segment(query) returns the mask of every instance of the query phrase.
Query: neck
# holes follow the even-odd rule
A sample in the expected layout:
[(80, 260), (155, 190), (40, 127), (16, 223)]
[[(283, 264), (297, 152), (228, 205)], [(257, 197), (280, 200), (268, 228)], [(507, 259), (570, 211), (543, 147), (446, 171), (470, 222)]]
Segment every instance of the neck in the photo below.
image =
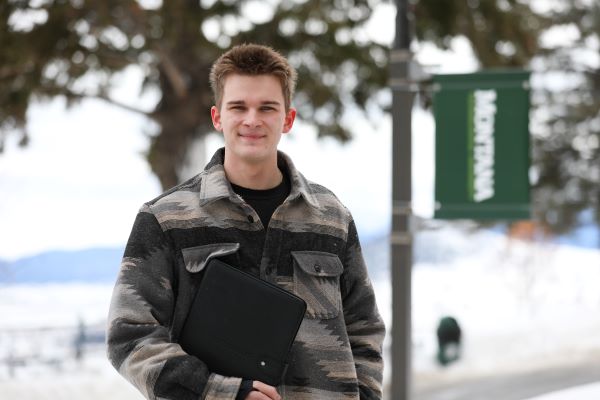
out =
[(257, 190), (264, 190), (273, 188), (277, 186), (282, 182), (283, 176), (277, 165), (277, 158), (267, 163), (263, 162), (255, 164), (241, 161), (237, 161), (226, 155), (224, 162), (224, 167), (227, 178), (231, 183), (245, 188)]

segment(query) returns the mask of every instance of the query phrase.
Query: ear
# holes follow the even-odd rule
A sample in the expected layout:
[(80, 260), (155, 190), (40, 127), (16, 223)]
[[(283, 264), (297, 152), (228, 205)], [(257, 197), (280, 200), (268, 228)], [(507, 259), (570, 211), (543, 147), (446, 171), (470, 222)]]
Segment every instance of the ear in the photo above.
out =
[(283, 129), (283, 133), (288, 133), (291, 129), (295, 120), (296, 114), (297, 112), (295, 108), (290, 108), (287, 112), (284, 121)]
[(221, 118), (220, 113), (217, 107), (212, 105), (211, 110), (211, 117), (213, 125), (216, 130), (220, 132), (222, 131)]

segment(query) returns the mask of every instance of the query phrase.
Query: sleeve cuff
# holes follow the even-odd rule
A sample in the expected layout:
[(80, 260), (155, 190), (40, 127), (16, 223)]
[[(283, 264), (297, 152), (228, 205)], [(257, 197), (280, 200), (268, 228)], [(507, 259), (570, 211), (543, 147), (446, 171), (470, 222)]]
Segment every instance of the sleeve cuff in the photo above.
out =
[(243, 379), (240, 385), (237, 396), (236, 396), (235, 400), (244, 400), (253, 389), (253, 381), (248, 379)]

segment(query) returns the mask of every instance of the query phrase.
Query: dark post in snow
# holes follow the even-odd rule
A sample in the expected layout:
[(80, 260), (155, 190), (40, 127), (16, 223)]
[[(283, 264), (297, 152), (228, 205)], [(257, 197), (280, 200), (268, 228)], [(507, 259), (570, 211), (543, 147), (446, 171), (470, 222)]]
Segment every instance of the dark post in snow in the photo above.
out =
[(390, 84), (393, 94), (392, 179), (392, 215), (391, 252), (392, 304), (391, 351), (391, 400), (410, 400), (412, 371), (411, 364), (411, 300), (412, 238), (410, 222), (412, 212), (411, 201), (411, 122), (413, 95), (409, 73), (409, 67), (412, 57), (410, 50), (410, 32), (408, 16), (408, 0), (396, 0), (397, 5), (396, 26), (396, 36), (390, 59)]

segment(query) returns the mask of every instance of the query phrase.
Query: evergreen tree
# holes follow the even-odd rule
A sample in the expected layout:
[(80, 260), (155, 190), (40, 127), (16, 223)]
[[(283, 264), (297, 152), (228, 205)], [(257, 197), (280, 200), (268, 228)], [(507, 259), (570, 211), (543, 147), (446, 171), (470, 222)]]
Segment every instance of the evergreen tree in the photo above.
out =
[[(377, 99), (372, 95), (386, 86), (387, 46), (364, 39), (364, 25), (373, 11), (368, 0), (310, 0), (302, 2), (285, 0), (266, 6), (248, 0), (198, 1), (171, 0), (159, 2), (155, 8), (144, 7), (135, 0), (7, 0), (0, 5), (0, 127), (3, 134), (17, 130), (21, 132), (23, 145), (27, 143), (26, 111), (32, 100), (64, 96), (71, 103), (86, 97), (96, 97), (144, 114), (159, 124), (159, 131), (153, 138), (147, 154), (150, 165), (165, 189), (181, 181), (177, 172), (184, 162), (186, 150), (194, 138), (210, 132), (212, 127), (208, 111), (213, 102), (208, 80), (209, 69), (216, 58), (229, 46), (250, 41), (269, 45), (285, 53), (300, 74), (295, 103), (301, 117), (315, 124), (320, 135), (330, 135), (345, 140), (350, 138), (350, 130), (341, 123), (341, 116), (347, 106), (362, 110)], [(145, 87), (159, 88), (161, 98), (156, 107), (148, 112), (120, 104), (110, 97), (111, 77), (131, 64), (139, 65), (145, 73)], [(81, 78), (93, 76), (98, 85), (90, 90), (78, 89)], [(272, 18), (263, 18), (271, 12)]]
[(600, 225), (600, 55), (600, 4), (596, 2), (564, 2), (562, 10), (546, 12), (547, 18), (553, 21), (552, 26), (541, 40), (543, 44), (541, 51), (531, 62), (531, 67), (537, 77), (537, 82), (533, 91), (532, 135), (533, 139), (532, 158), (535, 173), (534, 204), (538, 219), (550, 225), (555, 232), (565, 232), (578, 224), (578, 217), (583, 210), (589, 210), (594, 213), (596, 225)]
[(474, 52), (483, 68), (514, 67), (526, 68), (532, 70), (532, 116), (531, 131), (532, 137), (533, 219), (539, 224), (555, 233), (563, 233), (578, 225), (578, 216), (586, 209), (594, 212), (596, 224), (600, 226), (600, 145), (600, 6), (597, 2), (579, 1), (556, 3), (551, 9), (532, 9), (529, 4), (536, 3), (511, 0), (493, 1), (479, 0), (438, 2), (434, 0), (418, 0), (415, 6), (417, 39), (423, 41), (430, 41), (445, 49), (453, 37), (463, 35), (470, 40)]
[[(300, 73), (295, 104), (301, 118), (314, 124), (321, 136), (333, 136), (345, 141), (351, 137), (351, 128), (342, 124), (345, 110), (361, 110), (367, 117), (369, 108), (389, 109), (389, 96), (379, 95), (387, 90), (389, 44), (373, 42), (365, 33), (365, 26), (374, 8), (388, 0), (276, 0), (262, 3), (248, 0), (149, 1), (121, 0), (7, 0), (0, 3), (0, 142), (8, 132), (21, 132), (22, 144), (28, 143), (26, 112), (31, 101), (63, 96), (72, 104), (85, 97), (96, 97), (143, 114), (158, 123), (159, 128), (147, 152), (148, 161), (165, 189), (181, 180), (179, 173), (191, 140), (212, 131), (208, 110), (213, 103), (207, 77), (212, 62), (229, 46), (245, 42), (268, 44), (284, 53)], [(446, 48), (454, 36), (462, 35), (469, 40), (482, 67), (531, 67), (536, 73), (548, 70), (571, 71), (574, 78), (572, 87), (555, 90), (542, 86), (534, 88), (533, 161), (539, 176), (534, 187), (535, 208), (540, 218), (561, 230), (571, 227), (578, 211), (592, 204), (598, 211), (598, 150), (600, 74), (597, 63), (589, 66), (577, 56), (579, 49), (597, 49), (600, 19), (597, 5), (584, 1), (566, 2), (562, 10), (541, 12), (518, 0), (414, 0), (411, 7), (417, 40), (431, 42)], [(121, 104), (110, 97), (111, 77), (130, 65), (138, 65), (145, 74), (144, 88), (158, 88), (161, 98), (155, 108), (148, 111)], [(574, 27), (580, 34), (569, 48), (545, 47), (539, 35), (556, 25)], [(82, 78), (96, 82), (93, 87), (81, 85)]]

